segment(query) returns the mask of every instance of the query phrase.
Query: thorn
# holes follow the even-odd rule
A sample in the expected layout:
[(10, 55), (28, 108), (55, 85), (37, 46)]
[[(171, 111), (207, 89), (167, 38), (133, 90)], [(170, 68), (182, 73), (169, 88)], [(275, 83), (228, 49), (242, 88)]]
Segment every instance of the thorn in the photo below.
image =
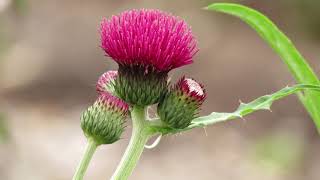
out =
[(245, 123), (248, 121), (243, 117), (241, 115), (240, 117), (243, 121)]
[(206, 127), (203, 127), (206, 137), (208, 137), (207, 130), (206, 132)]
[(207, 5), (206, 7), (200, 8), (203, 10), (208, 10), (208, 9)]

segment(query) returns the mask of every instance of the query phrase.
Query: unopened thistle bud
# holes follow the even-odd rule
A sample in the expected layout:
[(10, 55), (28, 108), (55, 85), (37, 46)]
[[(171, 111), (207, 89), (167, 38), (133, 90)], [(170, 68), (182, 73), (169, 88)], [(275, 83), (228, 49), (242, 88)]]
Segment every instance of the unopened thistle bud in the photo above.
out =
[(187, 25), (185, 21), (170, 14), (157, 10), (149, 10), (144, 9), (140, 10), (134, 10), (126, 11), (108, 20), (103, 20), (100, 27), (101, 41), (101, 46), (107, 55), (119, 64), (119, 75), (115, 82), (115, 91), (119, 97), (129, 103), (144, 106), (157, 103), (167, 90), (167, 74), (170, 70), (192, 63), (192, 58), (198, 50), (196, 46), (196, 41), (191, 32), (191, 28)]
[(92, 138), (98, 145), (103, 144), (110, 144), (120, 139), (121, 134), (124, 130), (125, 122), (128, 112), (129, 107), (125, 102), (118, 98), (108, 93), (101, 93), (96, 102), (85, 111), (83, 113), (81, 117), (81, 127), (84, 133), (88, 138)]
[(108, 71), (104, 73), (99, 77), (99, 78), (96, 85), (96, 89), (99, 94), (101, 93), (105, 93), (106, 92), (114, 95), (115, 94), (114, 89), (115, 78), (116, 79), (118, 75), (118, 71)]
[(163, 122), (169, 127), (176, 129), (181, 129), (185, 128), (190, 125), (191, 121), (198, 116), (200, 108), (206, 97), (206, 93), (202, 85), (198, 83), (193, 79), (182, 77), (178, 82), (164, 97), (161, 101), (158, 106), (158, 114)]

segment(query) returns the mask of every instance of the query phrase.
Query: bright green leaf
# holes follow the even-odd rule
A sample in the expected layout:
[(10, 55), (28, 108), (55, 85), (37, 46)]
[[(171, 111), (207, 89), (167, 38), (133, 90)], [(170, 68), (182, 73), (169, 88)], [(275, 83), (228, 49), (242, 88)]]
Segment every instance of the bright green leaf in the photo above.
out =
[(193, 120), (191, 125), (190, 128), (207, 126), (208, 125), (223, 121), (229, 120), (232, 119), (241, 118), (249, 114), (258, 110), (270, 110), (270, 108), (273, 102), (277, 100), (299, 91), (307, 89), (320, 91), (320, 86), (310, 85), (295, 85), (297, 86), (283, 88), (283, 89), (273, 94), (260, 97), (251, 102), (247, 104), (243, 103), (241, 103), (237, 110), (231, 113), (220, 113), (214, 112), (207, 116), (200, 117)]
[[(298, 83), (307, 84), (320, 85), (320, 82), (316, 75), (312, 69), (295, 47), (291, 41), (280, 31), (274, 23), (265, 16), (257, 11), (241, 5), (229, 3), (215, 3), (208, 6), (207, 9), (226, 13), (238, 17), (244, 21), (254, 29), (275, 51), (281, 58), (288, 67), (290, 71)], [(312, 91), (306, 91), (304, 95), (298, 94), (300, 99), (312, 117), (320, 133), (320, 93)]]

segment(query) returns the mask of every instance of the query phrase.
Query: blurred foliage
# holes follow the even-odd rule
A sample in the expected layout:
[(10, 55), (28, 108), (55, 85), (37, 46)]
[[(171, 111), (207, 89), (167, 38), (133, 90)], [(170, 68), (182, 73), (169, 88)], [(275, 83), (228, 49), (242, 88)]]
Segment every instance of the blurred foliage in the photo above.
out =
[(3, 114), (0, 114), (0, 144), (6, 142), (8, 140), (9, 136), (8, 128), (5, 117)]
[[(6, 22), (4, 17), (0, 16), (0, 27), (3, 27), (1, 28), (0, 29), (0, 59), (1, 61), (1, 57), (8, 48), (9, 44), (9, 39), (8, 39), (10, 32), (10, 28), (7, 27), (7, 22)], [(12, 0), (10, 8), (12, 8), (13, 9), (15, 14), (19, 16), (23, 16), (27, 12), (28, 4), (26, 0)]]
[[(0, 28), (0, 64), (1, 62), (2, 57), (1, 59), (1, 57), (4, 53), (6, 49), (7, 45), (7, 40), (5, 35), (4, 28)], [(0, 27), (3, 27), (4, 25), (4, 23), (2, 19), (1, 18), (0, 16)]]
[(27, 9), (27, 0), (13, 0), (13, 7), (15, 11), (19, 14), (23, 14), (26, 13)]
[(287, 172), (291, 170), (298, 165), (303, 156), (303, 146), (301, 142), (291, 135), (285, 134), (279, 134), (277, 135), (269, 136), (261, 138), (254, 148), (254, 159), (262, 168), (273, 171), (278, 171)]

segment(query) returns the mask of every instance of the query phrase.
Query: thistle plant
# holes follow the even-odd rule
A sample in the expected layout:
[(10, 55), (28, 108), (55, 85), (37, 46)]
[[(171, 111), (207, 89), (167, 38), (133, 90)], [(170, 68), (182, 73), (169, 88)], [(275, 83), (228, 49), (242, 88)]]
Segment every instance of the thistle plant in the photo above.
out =
[(167, 90), (168, 72), (173, 69), (192, 63), (192, 57), (197, 51), (195, 39), (192, 35), (191, 30), (184, 21), (176, 17), (158, 10), (149, 10), (144, 9), (136, 10), (126, 11), (117, 16), (113, 16), (111, 19), (102, 21), (100, 29), (101, 39), (101, 46), (107, 56), (111, 57), (119, 66), (119, 75), (115, 82), (115, 92), (121, 98), (132, 105), (146, 106), (157, 103)]
[[(243, 103), (232, 113), (220, 113), (214, 112), (206, 116), (199, 116), (200, 109), (207, 96), (204, 86), (192, 78), (183, 76), (176, 83), (169, 81), (168, 73), (175, 69), (192, 63), (194, 57), (198, 51), (196, 39), (193, 35), (190, 26), (182, 19), (171, 14), (158, 10), (143, 9), (139, 10), (130, 10), (103, 20), (100, 25), (101, 47), (107, 56), (118, 64), (118, 70), (105, 72), (98, 80), (96, 88), (98, 95), (97, 100), (81, 115), (81, 127), (88, 140), (87, 148), (74, 176), (73, 180), (82, 180), (91, 158), (99, 145), (106, 144), (111, 144), (119, 140), (124, 129), (126, 120), (129, 113), (132, 123), (132, 135), (128, 146), (118, 166), (111, 179), (116, 180), (123, 180), (128, 179), (143, 152), (146, 142), (155, 135), (169, 135), (193, 129), (199, 127), (204, 127), (222, 121), (240, 118), (258, 110), (269, 110), (273, 102), (289, 95), (297, 93), (315, 121), (319, 125), (318, 112), (320, 83), (310, 67), (286, 37), (267, 18), (255, 11), (240, 5), (219, 3), (209, 6), (207, 9), (225, 12), (241, 17), (253, 27), (272, 45), (285, 61), (300, 82), (306, 84), (298, 84), (291, 87), (286, 87), (275, 93), (260, 97), (247, 104)], [(158, 118), (152, 118), (148, 116), (147, 110), (149, 106), (157, 103), (157, 110)], [(306, 73), (309, 77), (303, 77)]]
[(80, 163), (76, 172), (73, 179), (82, 179), (87, 168), (90, 160), (93, 154), (98, 146), (104, 144), (111, 144), (115, 142), (120, 139), (121, 135), (124, 130), (125, 126), (125, 121), (128, 114), (129, 107), (124, 101), (112, 95), (108, 92), (101, 92), (99, 96), (92, 106), (91, 106), (81, 114), (81, 127), (86, 137), (87, 137), (88, 143), (86, 150), (85, 155)]

